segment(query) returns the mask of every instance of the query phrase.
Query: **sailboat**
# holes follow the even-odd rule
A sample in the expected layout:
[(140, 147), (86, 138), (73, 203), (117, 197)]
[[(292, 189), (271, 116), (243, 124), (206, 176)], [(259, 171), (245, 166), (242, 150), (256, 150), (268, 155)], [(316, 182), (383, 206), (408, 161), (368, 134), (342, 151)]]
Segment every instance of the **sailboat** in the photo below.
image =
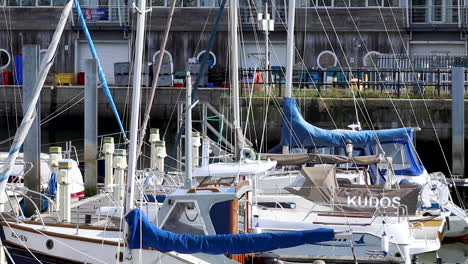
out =
[[(190, 158), (186, 162), (186, 187), (167, 196), (158, 214), (157, 227), (148, 221), (140, 209), (135, 207), (135, 175), (136, 170), (138, 123), (140, 100), (140, 83), (145, 19), (146, 1), (140, 0), (137, 8), (143, 12), (138, 12), (135, 52), (135, 61), (130, 136), (128, 182), (125, 202), (126, 224), (117, 228), (110, 228), (97, 226), (63, 223), (58, 218), (56, 223), (44, 222), (42, 216), (38, 213), (39, 221), (21, 220), (2, 214), (3, 220), (0, 224), (0, 236), (14, 262), (43, 261), (50, 263), (108, 263), (115, 262), (138, 263), (153, 263), (158, 260), (164, 263), (245, 263), (251, 253), (332, 240), (336, 238), (334, 230), (324, 229), (274, 234), (238, 234), (239, 230), (246, 233), (250, 232), (249, 195), (251, 188), (248, 182), (241, 182), (233, 186), (221, 187), (192, 188)], [(190, 127), (192, 103), (190, 97), (190, 81), (188, 81), (186, 110), (188, 128), (186, 129), (187, 151), (191, 148), (191, 131)], [(69, 0), (64, 9), (57, 31), (61, 31), (70, 12), (73, 2)], [(70, 161), (61, 162), (58, 170), (63, 180), (69, 177)], [(4, 183), (9, 175), (5, 173)], [(181, 231), (185, 234), (173, 234)], [(79, 10), (79, 4), (76, 0), (76, 5)], [(153, 243), (161, 240), (164, 243)], [(22, 141), (14, 141), (20, 145)]]

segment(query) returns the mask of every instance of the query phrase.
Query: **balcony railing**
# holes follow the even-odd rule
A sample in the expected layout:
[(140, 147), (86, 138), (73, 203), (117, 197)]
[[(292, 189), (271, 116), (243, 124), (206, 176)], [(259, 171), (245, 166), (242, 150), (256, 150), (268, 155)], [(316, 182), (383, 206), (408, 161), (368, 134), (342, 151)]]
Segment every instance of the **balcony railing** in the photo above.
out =
[(415, 25), (428, 24), (435, 25), (433, 24), (446, 25), (456, 25), (461, 26), (463, 20), (460, 20), (460, 17), (463, 17), (464, 9), (463, 7), (460, 11), (458, 5), (453, 6), (443, 5), (411, 5), (409, 8), (409, 19), (410, 25)]

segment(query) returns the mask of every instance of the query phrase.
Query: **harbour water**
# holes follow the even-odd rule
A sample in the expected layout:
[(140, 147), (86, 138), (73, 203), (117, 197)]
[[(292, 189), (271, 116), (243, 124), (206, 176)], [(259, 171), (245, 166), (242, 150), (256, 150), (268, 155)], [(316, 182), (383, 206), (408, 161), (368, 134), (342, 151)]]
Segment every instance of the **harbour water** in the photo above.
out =
[[(58, 142), (59, 146), (64, 147), (66, 141), (72, 141), (73, 145), (77, 147), (77, 153), (80, 159), (82, 159), (83, 149), (83, 118), (77, 117), (72, 117), (60, 116), (42, 126), (42, 151), (46, 153), (51, 145), (58, 145), (53, 142)], [(423, 264), (431, 264), (436, 262), (438, 257), (444, 263), (468, 263), (468, 244), (456, 243), (444, 243), (442, 247), (438, 252), (429, 253), (418, 255), (418, 263)], [(416, 145), (419, 154), (428, 171), (441, 171), (447, 174), (447, 167), (441, 156), (437, 142), (417, 141)], [(176, 130), (175, 120), (160, 120), (154, 121), (149, 126), (160, 128), (163, 135), (166, 131), (166, 141), (168, 144), (168, 153), (171, 154), (172, 145), (175, 140)], [(1, 118), (0, 125), (3, 129), (0, 130), (0, 142), (13, 135), (16, 125), (16, 117), (9, 116), (7, 124), (5, 118)], [(118, 131), (117, 125), (113, 119), (100, 119), (98, 123), (99, 135), (105, 135), (114, 133)], [(448, 157), (448, 164), (451, 164), (450, 156), (451, 146), (450, 141), (441, 141), (445, 152)], [(9, 146), (8, 142), (0, 145), (0, 151), (7, 151)], [(116, 143), (122, 142), (116, 134)], [(124, 145), (119, 145), (115, 148), (124, 148)]]

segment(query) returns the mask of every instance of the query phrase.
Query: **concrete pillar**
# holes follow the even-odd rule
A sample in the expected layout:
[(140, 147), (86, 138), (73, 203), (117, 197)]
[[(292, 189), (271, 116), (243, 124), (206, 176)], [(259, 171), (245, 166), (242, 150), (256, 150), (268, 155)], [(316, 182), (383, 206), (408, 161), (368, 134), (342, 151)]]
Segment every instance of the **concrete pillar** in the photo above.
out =
[[(32, 169), (27, 172), (24, 178), (24, 186), (30, 190), (38, 192), (41, 192), (40, 154), (41, 152), (40, 145), (41, 147), (40, 114), (40, 98), (36, 106), (35, 118), (23, 145), (24, 161), (33, 165)], [(39, 69), (39, 45), (25, 45), (23, 48), (23, 97), (24, 101), (23, 106), (23, 112), (25, 112), (32, 99)], [(27, 218), (36, 212), (36, 208), (41, 208), (41, 199), (38, 195), (30, 193), (29, 196), (34, 201), (35, 205), (32, 204), (29, 199), (25, 200), (25, 207), (24, 214)]]
[(115, 200), (119, 205), (123, 207), (124, 203), (125, 191), (125, 177), (124, 172), (127, 167), (126, 150), (124, 149), (116, 149), (114, 155), (114, 163), (113, 161), (115, 172), (115, 183), (113, 189), (114, 189), (112, 194)]
[(192, 135), (192, 169), (195, 169), (199, 167), (200, 162), (199, 160), (200, 156), (199, 154), (199, 150), (201, 146), (201, 137), (199, 132), (193, 132)]
[(74, 163), (70, 160), (63, 160), (59, 162), (58, 184), (60, 192), (59, 200), (60, 200), (59, 214), (63, 222), (71, 222), (71, 192), (72, 176), (71, 170)]
[(84, 138), (84, 147), (85, 169), (85, 194), (87, 197), (95, 195), (97, 192), (97, 122), (97, 87), (98, 83), (97, 70), (97, 63), (95, 59), (87, 59), (85, 62), (85, 99)]
[[(49, 165), (51, 169), (52, 173), (56, 172), (56, 178), (58, 183), (58, 178), (59, 162), (63, 159), (62, 154), (62, 148), (60, 147), (50, 147), (49, 150)], [(58, 210), (59, 206), (59, 203), (60, 191), (58, 187), (56, 191), (55, 202), (55, 208), (52, 209)]]
[(463, 67), (453, 67), (452, 70), (452, 175), (458, 177), (463, 177), (464, 173), (464, 114), (464, 78), (465, 76)]
[(111, 186), (115, 183), (113, 172), (113, 161), (114, 157), (113, 156), (115, 148), (114, 142), (114, 138), (112, 137), (105, 137), (104, 139), (103, 152), (105, 156), (105, 176), (104, 183), (105, 191), (109, 192), (113, 192), (113, 187)]

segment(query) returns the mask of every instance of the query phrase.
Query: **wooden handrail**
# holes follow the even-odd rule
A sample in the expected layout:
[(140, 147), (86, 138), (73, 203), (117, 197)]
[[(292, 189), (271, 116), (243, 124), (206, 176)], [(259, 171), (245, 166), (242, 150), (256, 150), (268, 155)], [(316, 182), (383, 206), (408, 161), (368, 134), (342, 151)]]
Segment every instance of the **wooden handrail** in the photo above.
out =
[(193, 188), (187, 191), (189, 192), (186, 193), (196, 193), (196, 191), (205, 191), (220, 192), (219, 189), (215, 188)]
[(229, 183), (224, 182), (221, 182), (217, 183), (205, 183), (200, 185), (199, 187), (217, 186), (225, 186), (229, 187), (232, 185)]

